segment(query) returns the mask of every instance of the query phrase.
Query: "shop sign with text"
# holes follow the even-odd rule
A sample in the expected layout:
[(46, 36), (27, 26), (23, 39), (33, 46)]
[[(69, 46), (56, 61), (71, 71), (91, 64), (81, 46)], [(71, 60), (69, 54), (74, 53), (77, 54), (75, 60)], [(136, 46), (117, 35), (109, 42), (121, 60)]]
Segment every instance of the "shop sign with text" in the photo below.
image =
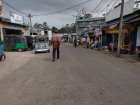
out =
[(19, 29), (21, 28), (16, 25), (8, 24), (3, 24), (4, 29), (5, 28), (14, 29)]
[(14, 13), (10, 12), (10, 16), (11, 20), (12, 23), (23, 24), (24, 24), (24, 17)]

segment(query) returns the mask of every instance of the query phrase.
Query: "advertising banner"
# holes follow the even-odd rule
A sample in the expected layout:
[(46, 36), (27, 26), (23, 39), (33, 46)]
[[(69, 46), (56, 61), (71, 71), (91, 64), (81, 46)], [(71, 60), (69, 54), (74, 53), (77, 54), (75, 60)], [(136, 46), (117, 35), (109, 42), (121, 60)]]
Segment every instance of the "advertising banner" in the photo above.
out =
[(113, 29), (119, 24), (115, 24), (110, 26), (109, 25), (109, 30)]
[(10, 18), (12, 23), (20, 24), (24, 24), (24, 17), (14, 13), (10, 12)]
[(102, 35), (102, 30), (100, 28), (96, 28), (95, 31), (95, 35)]

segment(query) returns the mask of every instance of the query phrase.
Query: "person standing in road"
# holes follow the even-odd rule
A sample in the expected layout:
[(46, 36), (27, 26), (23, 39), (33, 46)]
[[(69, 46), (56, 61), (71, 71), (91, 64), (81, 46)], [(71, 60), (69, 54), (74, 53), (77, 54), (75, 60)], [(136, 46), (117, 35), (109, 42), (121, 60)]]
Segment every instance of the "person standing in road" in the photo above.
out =
[(58, 34), (58, 30), (55, 30), (55, 34), (52, 36), (51, 41), (53, 45), (53, 63), (55, 60), (55, 55), (57, 49), (57, 59), (59, 59), (59, 49), (61, 46), (61, 39), (59, 35)]
[(77, 45), (77, 40), (75, 36), (74, 43), (75, 49)]

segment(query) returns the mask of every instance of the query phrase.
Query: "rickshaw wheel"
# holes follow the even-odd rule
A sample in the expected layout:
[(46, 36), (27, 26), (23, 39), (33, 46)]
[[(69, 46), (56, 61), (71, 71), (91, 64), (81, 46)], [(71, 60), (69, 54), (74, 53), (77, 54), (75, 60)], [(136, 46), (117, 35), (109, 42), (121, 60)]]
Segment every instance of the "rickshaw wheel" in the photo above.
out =
[(20, 47), (18, 50), (18, 52), (22, 52), (23, 51)]
[(35, 55), (36, 54), (39, 52), (35, 51)]
[(140, 52), (138, 55), (139, 59), (140, 57)]
[(50, 53), (50, 50), (48, 50), (48, 53)]
[(28, 48), (28, 51), (31, 51), (31, 48)]
[(2, 59), (2, 57), (0, 57), (0, 62)]

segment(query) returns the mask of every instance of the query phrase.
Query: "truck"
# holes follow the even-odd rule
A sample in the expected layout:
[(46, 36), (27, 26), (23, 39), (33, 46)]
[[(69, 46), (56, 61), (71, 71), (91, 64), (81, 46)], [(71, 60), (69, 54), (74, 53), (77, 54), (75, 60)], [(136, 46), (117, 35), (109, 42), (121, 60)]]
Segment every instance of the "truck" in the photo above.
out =
[(45, 30), (44, 33), (42, 31), (43, 35), (47, 35), (49, 39), (49, 43), (51, 44), (52, 31), (53, 30)]

